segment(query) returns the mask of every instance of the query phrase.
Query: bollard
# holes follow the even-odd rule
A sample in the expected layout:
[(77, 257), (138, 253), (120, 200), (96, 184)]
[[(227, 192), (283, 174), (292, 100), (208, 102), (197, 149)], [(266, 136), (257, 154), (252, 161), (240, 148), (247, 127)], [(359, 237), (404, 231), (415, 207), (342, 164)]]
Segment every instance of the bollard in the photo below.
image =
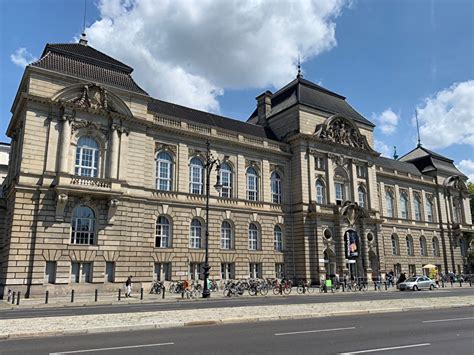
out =
[(74, 289), (72, 290), (71, 291), (71, 303), (75, 302), (74, 301), (74, 293), (75, 293)]
[(8, 304), (11, 300), (12, 293), (11, 289), (8, 289), (7, 298), (7, 299)]
[(18, 290), (17, 299), (16, 305), (18, 306), (20, 304), (21, 292), (19, 291)]
[(143, 300), (143, 291), (144, 291), (142, 287), (140, 290), (140, 300)]
[(342, 292), (345, 292), (345, 283), (346, 282), (342, 283)]
[(46, 291), (45, 296), (45, 304), (48, 304), (49, 295), (49, 291)]
[(453, 280), (450, 281), (451, 287), (453, 287)]
[(184, 289), (181, 294), (182, 298), (183, 300), (184, 298)]
[(460, 278), (459, 283), (460, 287), (462, 287), (462, 282)]
[(306, 286), (304, 281), (303, 286), (303, 294), (307, 293), (306, 292)]
[(16, 293), (17, 292), (13, 291), (12, 296), (12, 304), (15, 304), (15, 299)]
[(445, 288), (445, 284), (444, 279), (440, 280), (442, 281), (442, 288)]
[(122, 300), (121, 299), (121, 290), (119, 287), (118, 292), (118, 301)]
[(94, 300), (96, 303), (98, 300), (98, 289), (95, 289), (95, 293)]
[(283, 293), (283, 287), (281, 283), (280, 282), (279, 289), (279, 294), (282, 295)]
[(166, 291), (164, 286), (163, 285), (162, 292), (162, 299), (165, 299), (165, 295)]
[(387, 287), (387, 282), (384, 282), (385, 286), (385, 290), (389, 289)]
[(472, 286), (472, 281), (473, 280), (469, 279), (469, 284), (471, 288)]
[(374, 291), (377, 291), (377, 284), (378, 283), (374, 282)]

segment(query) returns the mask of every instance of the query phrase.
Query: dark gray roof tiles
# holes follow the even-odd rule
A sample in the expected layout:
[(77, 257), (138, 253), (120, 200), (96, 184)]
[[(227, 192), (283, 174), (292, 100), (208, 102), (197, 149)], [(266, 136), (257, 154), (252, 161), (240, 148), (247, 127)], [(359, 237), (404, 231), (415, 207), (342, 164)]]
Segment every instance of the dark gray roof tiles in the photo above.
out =
[(382, 168), (392, 170), (396, 170), (400, 172), (409, 173), (412, 175), (420, 176), (422, 175), (415, 165), (410, 163), (404, 162), (397, 160), (392, 159), (383, 157), (379, 157), (375, 158), (374, 162), (377, 166), (381, 166)]

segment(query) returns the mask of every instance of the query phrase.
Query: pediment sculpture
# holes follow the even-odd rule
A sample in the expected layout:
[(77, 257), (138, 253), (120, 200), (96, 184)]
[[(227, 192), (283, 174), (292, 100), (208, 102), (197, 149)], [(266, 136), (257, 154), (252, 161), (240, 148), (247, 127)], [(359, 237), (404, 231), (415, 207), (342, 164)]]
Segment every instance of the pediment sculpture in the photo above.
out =
[(110, 112), (116, 112), (113, 106), (109, 104), (108, 99), (108, 94), (106, 90), (102, 87), (94, 84), (90, 85), (86, 85), (82, 88), (82, 92), (80, 97), (74, 99), (71, 101), (81, 107), (94, 109), (104, 110)]
[(336, 115), (327, 119), (324, 123), (317, 126), (313, 136), (321, 140), (343, 145), (375, 153), (368, 143), (366, 137), (362, 135), (356, 125), (350, 120), (342, 116)]

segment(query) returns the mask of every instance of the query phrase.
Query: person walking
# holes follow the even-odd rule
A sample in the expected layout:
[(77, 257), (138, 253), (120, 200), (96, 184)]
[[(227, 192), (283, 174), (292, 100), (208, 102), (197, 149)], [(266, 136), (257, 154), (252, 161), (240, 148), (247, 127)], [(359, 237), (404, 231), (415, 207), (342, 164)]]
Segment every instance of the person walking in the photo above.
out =
[(130, 275), (127, 279), (126, 284), (125, 282), (126, 290), (126, 298), (131, 297), (132, 287), (132, 276)]

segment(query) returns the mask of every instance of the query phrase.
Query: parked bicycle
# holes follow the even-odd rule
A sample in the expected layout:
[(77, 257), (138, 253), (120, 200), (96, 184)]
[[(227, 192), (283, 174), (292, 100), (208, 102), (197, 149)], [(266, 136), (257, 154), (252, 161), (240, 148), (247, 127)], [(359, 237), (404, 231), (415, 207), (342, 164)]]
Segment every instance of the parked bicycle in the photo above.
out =
[(164, 285), (163, 281), (154, 281), (152, 285), (150, 290), (150, 294), (160, 294), (162, 293), (164, 289)]
[(292, 282), (289, 280), (284, 279), (280, 281), (276, 280), (276, 283), (273, 284), (273, 292), (275, 295), (282, 294), (288, 295), (291, 293), (292, 289)]
[(297, 293), (300, 294), (313, 293), (314, 291), (314, 289), (310, 281), (307, 281), (303, 279), (301, 279), (298, 284), (297, 289)]

